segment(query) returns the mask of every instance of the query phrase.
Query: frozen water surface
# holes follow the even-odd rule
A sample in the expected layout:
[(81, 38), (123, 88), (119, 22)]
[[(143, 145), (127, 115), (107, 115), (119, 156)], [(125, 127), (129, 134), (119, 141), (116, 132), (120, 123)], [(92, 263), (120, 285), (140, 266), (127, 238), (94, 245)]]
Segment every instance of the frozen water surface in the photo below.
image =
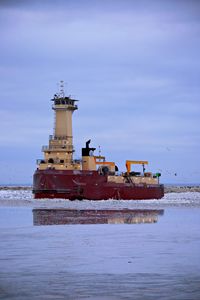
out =
[(169, 193), (165, 194), (164, 198), (158, 200), (154, 199), (150, 200), (113, 200), (92, 201), (84, 200), (80, 201), (78, 200), (74, 201), (70, 201), (65, 199), (34, 199), (31, 190), (0, 190), (0, 206), (18, 206), (41, 207), (57, 207), (83, 209), (92, 208), (96, 209), (111, 208), (142, 208), (144, 207), (149, 208), (170, 207), (174, 206), (181, 207), (179, 206), (190, 207), (200, 207), (200, 192), (193, 192), (173, 193)]
[[(115, 201), (111, 200), (99, 202), (88, 201), (42, 200), (37, 201), (32, 198), (31, 191), (4, 191), (0, 190), (0, 299), (15, 299), (19, 300), (32, 299), (92, 299), (96, 300), (101, 299), (200, 299), (200, 193), (174, 193), (166, 194), (162, 200), (134, 201)], [(157, 223), (148, 224), (70, 225), (33, 226), (33, 218), (32, 209), (41, 207), (49, 208), (57, 207), (83, 209), (100, 208), (118, 209), (123, 208), (139, 208), (164, 209), (164, 215), (159, 215)]]

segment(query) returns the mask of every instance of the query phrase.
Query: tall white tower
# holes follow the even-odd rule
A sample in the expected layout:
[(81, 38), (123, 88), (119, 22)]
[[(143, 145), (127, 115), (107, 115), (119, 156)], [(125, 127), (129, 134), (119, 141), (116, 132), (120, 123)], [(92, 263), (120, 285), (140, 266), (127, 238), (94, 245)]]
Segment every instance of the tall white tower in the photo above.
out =
[(43, 146), (42, 150), (44, 153), (44, 160), (39, 163), (39, 169), (45, 169), (50, 167), (57, 169), (78, 169), (80, 168), (79, 164), (75, 163), (73, 160), (73, 154), (74, 150), (73, 147), (72, 124), (72, 115), (74, 111), (78, 109), (77, 105), (75, 104), (77, 100), (73, 99), (69, 96), (65, 96), (63, 88), (63, 82), (61, 82), (61, 86), (60, 93), (54, 95), (52, 108), (55, 113), (55, 117), (54, 134), (49, 137), (49, 146)]

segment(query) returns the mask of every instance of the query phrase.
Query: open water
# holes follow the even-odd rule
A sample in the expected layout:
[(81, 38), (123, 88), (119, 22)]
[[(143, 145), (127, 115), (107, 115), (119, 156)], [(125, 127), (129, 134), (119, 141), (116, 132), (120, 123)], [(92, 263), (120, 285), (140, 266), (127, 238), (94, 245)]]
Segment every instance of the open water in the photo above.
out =
[[(200, 299), (200, 193), (177, 193), (167, 194), (162, 200), (136, 201), (105, 201), (101, 202), (77, 201), (71, 202), (63, 200), (44, 200), (36, 201), (32, 199), (31, 191), (0, 191), (0, 299), (15, 299), (19, 300), (36, 299), (90, 299), (94, 300), (117, 299), (183, 299), (187, 300)], [(134, 209), (162, 209), (164, 213), (158, 215), (157, 222), (136, 224), (89, 224), (37, 226), (33, 226), (33, 208), (47, 208), (51, 207), (83, 209), (121, 209), (125, 208)]]

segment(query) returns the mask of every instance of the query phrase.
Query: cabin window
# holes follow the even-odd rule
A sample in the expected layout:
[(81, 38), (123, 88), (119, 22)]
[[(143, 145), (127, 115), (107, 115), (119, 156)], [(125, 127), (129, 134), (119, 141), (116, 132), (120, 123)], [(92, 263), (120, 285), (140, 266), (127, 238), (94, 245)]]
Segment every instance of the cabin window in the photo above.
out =
[(54, 161), (51, 157), (48, 161), (48, 163), (54, 163)]

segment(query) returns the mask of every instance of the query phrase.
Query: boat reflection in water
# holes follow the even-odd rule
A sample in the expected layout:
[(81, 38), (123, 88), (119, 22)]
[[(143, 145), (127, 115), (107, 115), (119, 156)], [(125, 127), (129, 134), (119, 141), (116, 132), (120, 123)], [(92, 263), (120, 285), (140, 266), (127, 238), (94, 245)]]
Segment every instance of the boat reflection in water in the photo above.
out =
[(164, 210), (136, 209), (138, 210), (124, 209), (121, 210), (117, 209), (107, 209), (99, 210), (89, 209), (85, 210), (81, 209), (82, 210), (74, 209), (39, 209), (33, 209), (33, 225), (52, 225), (75, 224), (127, 224), (150, 223), (156, 223), (158, 220), (158, 216), (164, 214)]

